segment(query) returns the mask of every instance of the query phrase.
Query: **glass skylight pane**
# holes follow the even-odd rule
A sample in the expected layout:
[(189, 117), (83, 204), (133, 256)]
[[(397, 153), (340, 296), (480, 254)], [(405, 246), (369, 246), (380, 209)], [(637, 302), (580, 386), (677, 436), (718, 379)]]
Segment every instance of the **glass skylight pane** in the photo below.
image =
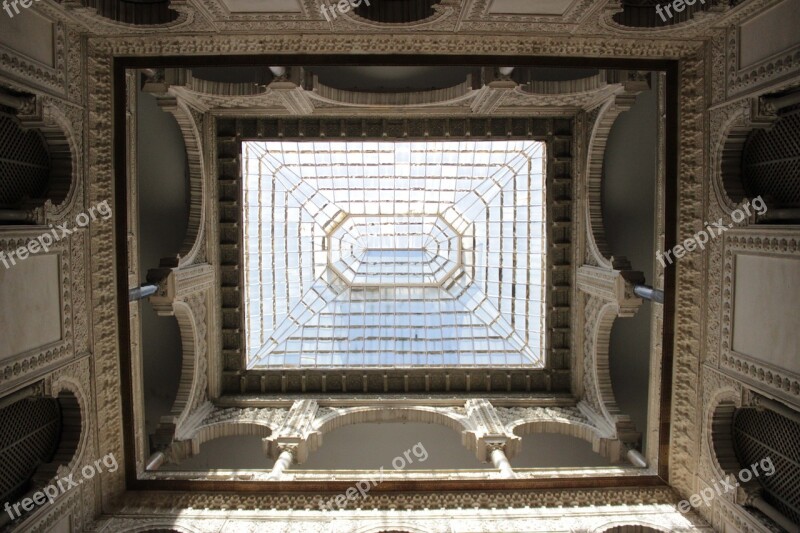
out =
[(249, 142), (243, 142), (244, 305), (248, 367), (261, 368), (384, 366), (388, 367), (469, 366), (504, 366), (543, 367), (544, 293), (542, 273), (544, 269), (544, 144), (536, 141), (355, 142)]

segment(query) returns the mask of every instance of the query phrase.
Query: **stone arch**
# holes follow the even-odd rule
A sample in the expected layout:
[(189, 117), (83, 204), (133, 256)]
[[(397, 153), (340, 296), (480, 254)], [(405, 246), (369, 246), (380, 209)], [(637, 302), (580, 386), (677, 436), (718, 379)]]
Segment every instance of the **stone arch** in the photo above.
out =
[(648, 31), (667, 30), (692, 26), (696, 26), (702, 22), (709, 12), (713, 12), (714, 8), (725, 0), (696, 1), (691, 5), (686, 4), (684, 10), (680, 13), (672, 13), (673, 17), (668, 17), (666, 11), (663, 18), (656, 13), (655, 4), (664, 4), (663, 0), (620, 0), (620, 9), (615, 12), (608, 11), (605, 20), (605, 25), (612, 28), (639, 32)]
[(466, 416), (422, 406), (396, 407), (358, 407), (331, 411), (315, 421), (314, 428), (322, 435), (340, 427), (355, 424), (381, 422), (415, 422), (437, 424), (447, 427), (461, 434), (466, 431), (475, 429), (469, 422)]
[(196, 263), (205, 262), (205, 243), (206, 233), (205, 229), (206, 197), (206, 171), (202, 147), (202, 137), (194, 117), (189, 108), (181, 99), (170, 96), (163, 96), (158, 98), (158, 105), (173, 116), (183, 137), (186, 153), (189, 182), (188, 198), (189, 202), (189, 213), (186, 234), (177, 256), (177, 260), (170, 258), (161, 259), (161, 267), (184, 267)]
[(86, 8), (95, 8), (91, 18), (98, 18), (106, 22), (135, 27), (148, 26), (157, 26), (166, 27), (173, 26), (182, 21), (181, 12), (171, 8), (171, 0), (153, 0), (141, 2), (126, 0), (80, 0), (80, 5)]
[(424, 4), (425, 16), (414, 16), (410, 13), (402, 18), (382, 17), (363, 3), (359, 7), (344, 14), (337, 11), (337, 15), (361, 26), (384, 29), (398, 27), (406, 28), (430, 26), (440, 22), (455, 13), (454, 0), (418, 0), (418, 4)]
[[(16, 468), (3, 476), (2, 488), (7, 489), (9, 481), (18, 483), (10, 495), (21, 490), (30, 496), (31, 492), (43, 488), (76, 469), (87, 460), (89, 433), (86, 428), (86, 399), (79, 384), (67, 378), (63, 378), (50, 385), (44, 381), (16, 393), (17, 399), (4, 407), (4, 426), (14, 432), (11, 436), (17, 440), (17, 444), (5, 449), (12, 454)], [(9, 414), (5, 408), (12, 409), (11, 415), (31, 417), (24, 423), (17, 419), (13, 425), (6, 418)], [(45, 423), (38, 427), (36, 421)], [(20, 498), (22, 494), (14, 496)]]
[(652, 533), (670, 533), (673, 529), (659, 525), (639, 520), (621, 520), (605, 524), (591, 530), (591, 533)]
[(733, 447), (732, 433), (733, 417), (736, 409), (741, 407), (741, 393), (731, 388), (725, 388), (716, 392), (710, 401), (706, 409), (705, 420), (706, 440), (705, 444), (715, 476), (718, 479), (741, 469)]
[(90, 403), (79, 382), (63, 377), (56, 380), (52, 385), (51, 396), (58, 401), (62, 412), (62, 438), (53, 461), (48, 466), (54, 476), (59, 468), (63, 467), (70, 471), (87, 462), (87, 450), (89, 446), (88, 415)]
[(638, 442), (640, 437), (628, 415), (623, 414), (617, 404), (613, 389), (610, 367), (610, 339), (613, 326), (620, 313), (619, 302), (604, 300), (591, 295), (585, 306), (585, 324), (591, 325), (589, 331), (584, 334), (584, 393), (588, 404), (594, 409), (608, 422), (610, 431), (621, 441), (631, 444)]
[(221, 438), (236, 436), (257, 436), (263, 439), (269, 437), (275, 429), (268, 424), (255, 421), (235, 421), (225, 421), (209, 424), (198, 428), (191, 438), (191, 452), (193, 456), (199, 454), (202, 444)]
[(543, 418), (536, 420), (521, 420), (506, 427), (518, 436), (546, 433), (557, 434), (577, 438), (587, 442), (591, 445), (594, 452), (604, 457), (613, 463), (620, 461), (619, 447), (616, 440), (604, 435), (595, 427), (589, 424), (566, 418), (562, 419)]
[[(45, 485), (51, 476), (47, 467), (54, 459), (59, 449), (62, 418), (57, 400), (34, 395), (18, 397), (13, 394), (4, 400), (0, 415), (2, 430), (0, 435), (1, 455), (4, 465), (0, 479), (0, 494), (5, 500), (13, 502), (21, 499), (25, 493)], [(0, 517), (0, 526), (9, 520), (5, 517)]]
[(371, 525), (356, 530), (356, 533), (429, 533), (429, 531), (415, 526), (393, 522), (389, 522), (377, 526)]
[(624, 92), (611, 98), (599, 107), (595, 121), (591, 126), (587, 147), (585, 174), (586, 188), (585, 212), (586, 226), (587, 254), (585, 262), (610, 269), (615, 268), (613, 258), (605, 234), (602, 209), (602, 191), (604, 160), (606, 148), (611, 130), (619, 115), (632, 107), (636, 99), (636, 94)]
[[(18, 97), (27, 103), (17, 112), (16, 116), (7, 118), (10, 122), (6, 128), (15, 126), (28, 135), (28, 147), (20, 146), (20, 150), (29, 151), (35, 148), (29, 144), (38, 140), (46, 153), (46, 184), (40, 196), (24, 201), (18, 208), (21, 212), (28, 211), (25, 222), (44, 225), (58, 221), (71, 214), (80, 202), (81, 179), (79, 174), (81, 167), (81, 144), (80, 137), (76, 135), (72, 121), (65, 113), (48, 100), (41, 97)], [(18, 135), (18, 142), (24, 139), (23, 135)]]
[(760, 115), (758, 100), (749, 100), (738, 104), (727, 110), (717, 131), (716, 139), (712, 138), (711, 165), (713, 189), (718, 202), (725, 214), (729, 216), (746, 197), (747, 193), (745, 187), (742, 166), (742, 157), (750, 134), (755, 130), (769, 127), (774, 122), (775, 116)]
[(714, 189), (719, 203), (729, 215), (745, 195), (741, 172), (741, 157), (747, 137), (752, 129), (746, 107), (741, 106), (736, 109), (723, 126), (712, 152), (712, 170), (714, 174)]
[(173, 302), (172, 307), (179, 329), (182, 347), (181, 364), (181, 377), (176, 396), (171, 411), (174, 421), (175, 432), (179, 433), (187, 419), (206, 399), (207, 387), (207, 342), (206, 297), (205, 293), (197, 293), (185, 299)]
[(82, 167), (80, 133), (76, 134), (73, 122), (65, 113), (51, 102), (47, 101), (43, 104), (42, 113), (42, 124), (38, 128), (44, 138), (51, 156), (51, 180), (55, 188), (50, 195), (44, 209), (44, 217), (43, 224), (57, 221), (83, 207), (81, 199), (82, 183), (81, 171)]
[[(168, 520), (162, 521), (155, 521), (142, 525), (138, 525), (130, 527), (125, 527), (124, 531), (128, 533), (201, 533), (200, 529), (183, 525), (176, 524)], [(123, 528), (122, 524), (111, 524), (116, 525)]]

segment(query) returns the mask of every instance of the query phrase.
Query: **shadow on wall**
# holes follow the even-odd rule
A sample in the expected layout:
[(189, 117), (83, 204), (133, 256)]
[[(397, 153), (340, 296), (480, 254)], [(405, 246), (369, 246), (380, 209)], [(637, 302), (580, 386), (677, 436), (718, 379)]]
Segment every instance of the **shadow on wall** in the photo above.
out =
[[(627, 112), (620, 115), (610, 133), (604, 161), (603, 200), (603, 212), (607, 241), (614, 256), (627, 256), (633, 269), (644, 273), (647, 283), (653, 281), (656, 159), (657, 143), (657, 90), (654, 76), (654, 88), (638, 95), (635, 105)], [(616, 320), (612, 329), (610, 345), (610, 367), (612, 384), (617, 403), (624, 414), (629, 414), (643, 438), (643, 446), (646, 434), (649, 370), (651, 304), (646, 300), (634, 317)]]
[(510, 460), (513, 468), (557, 468), (609, 466), (611, 464), (607, 459), (593, 451), (591, 443), (576, 437), (551, 433), (525, 434), (522, 438), (521, 448), (518, 454)]
[[(153, 96), (140, 92), (138, 98), (138, 132), (139, 234), (140, 274), (144, 278), (148, 269), (158, 267), (161, 258), (176, 256), (186, 234), (188, 215), (188, 181), (185, 145), (179, 128), (173, 117), (159, 108)], [(141, 306), (142, 347), (146, 421), (147, 430), (150, 434), (158, 424), (160, 417), (168, 414), (176, 397), (180, 376), (182, 350), (178, 325), (174, 317), (158, 317), (146, 300)]]
[(474, 469), (493, 468), (490, 464), (485, 464), (478, 461), (474, 453), (466, 449), (461, 442), (461, 434), (449, 428), (435, 424), (396, 422), (398, 423), (369, 423), (349, 425), (338, 428), (324, 435), (320, 449), (313, 453), (304, 464), (293, 466), (293, 470), (312, 469), (360, 469), (377, 470), (383, 467), (392, 472), (392, 461), (420, 442), (427, 453), (427, 457), (424, 461), (415, 459), (404, 466), (403, 470), (432, 469)]

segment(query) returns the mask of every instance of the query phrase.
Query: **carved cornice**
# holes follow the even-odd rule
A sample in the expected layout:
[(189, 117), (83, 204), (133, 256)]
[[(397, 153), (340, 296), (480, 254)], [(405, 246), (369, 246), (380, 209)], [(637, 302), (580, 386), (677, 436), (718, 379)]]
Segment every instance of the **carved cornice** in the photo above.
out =
[(537, 36), (521, 39), (515, 36), (455, 35), (354, 34), (337, 33), (330, 35), (317, 35), (309, 34), (295, 35), (283, 34), (219, 36), (212, 40), (202, 36), (160, 35), (117, 37), (92, 39), (89, 44), (90, 54), (110, 54), (116, 56), (137, 56), (226, 54), (258, 54), (281, 53), (290, 50), (297, 54), (353, 54), (355, 50), (376, 54), (399, 53), (418, 53), (461, 54), (468, 49), (472, 55), (534, 55), (568, 57), (568, 56), (607, 58), (634, 56), (638, 58), (676, 59), (687, 56), (702, 46), (698, 42), (649, 40), (639, 41), (609, 37), (584, 37), (565, 40), (560, 37)]
[[(701, 362), (700, 333), (706, 324), (703, 317), (707, 296), (703, 275), (702, 257), (698, 254), (694, 257), (685, 257), (678, 266), (675, 283), (675, 306), (672, 405), (670, 439), (669, 472), (671, 484), (684, 494), (693, 493), (693, 481), (697, 466), (698, 457), (691, 455), (699, 446), (697, 430), (698, 418), (701, 412), (697, 394)], [(702, 220), (707, 168), (703, 158), (704, 142), (704, 115), (706, 108), (706, 62), (704, 53), (698, 53), (680, 62), (680, 75), (679, 111), (681, 128), (678, 139), (680, 156), (677, 173), (680, 178), (677, 203), (678, 207), (676, 242), (681, 242), (695, 233), (697, 220)]]

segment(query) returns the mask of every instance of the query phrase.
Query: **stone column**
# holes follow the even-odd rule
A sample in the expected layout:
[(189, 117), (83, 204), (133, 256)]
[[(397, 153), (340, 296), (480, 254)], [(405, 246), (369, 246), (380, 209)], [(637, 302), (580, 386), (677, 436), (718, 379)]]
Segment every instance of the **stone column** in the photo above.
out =
[(800, 412), (794, 410), (779, 401), (773, 400), (754, 392), (753, 391), (750, 403), (752, 407), (759, 409), (766, 409), (800, 424)]
[(134, 301), (143, 299), (147, 297), (156, 293), (158, 289), (158, 285), (152, 284), (148, 284), (129, 289), (129, 301)]
[(495, 468), (497, 468), (500, 472), (500, 477), (504, 479), (510, 479), (516, 477), (507, 457), (503, 449), (505, 443), (488, 444), (488, 447), (491, 451), (490, 457)]
[(787, 531), (797, 531), (797, 524), (794, 523), (762, 498), (759, 492), (757, 492), (747, 497), (744, 505), (753, 507), (761, 512), (774, 522)]
[(282, 446), (280, 449), (280, 453), (268, 478), (270, 480), (279, 480), (283, 474), (285, 470), (289, 468), (295, 462), (296, 452), (296, 448), (293, 446)]
[(641, 298), (663, 304), (664, 298), (664, 294), (662, 290), (655, 289), (647, 285), (641, 284), (634, 284), (634, 293)]

